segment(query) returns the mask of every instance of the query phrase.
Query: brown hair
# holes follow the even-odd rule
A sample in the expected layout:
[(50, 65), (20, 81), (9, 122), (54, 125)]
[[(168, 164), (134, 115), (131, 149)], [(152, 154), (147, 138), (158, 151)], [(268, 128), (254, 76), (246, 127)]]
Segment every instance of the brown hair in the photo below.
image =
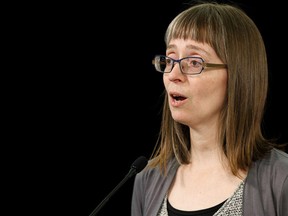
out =
[[(264, 113), (266, 99), (268, 86), (268, 67), (265, 46), (261, 35), (256, 25), (246, 14), (246, 13), (236, 6), (211, 2), (209, 3), (201, 3), (190, 7), (175, 17), (169, 25), (165, 35), (166, 46), (170, 40), (178, 38), (195, 40), (195, 41), (209, 44), (216, 52), (218, 56), (228, 67), (228, 74), (227, 97), (221, 115), (219, 138), (221, 144), (230, 164), (231, 170), (234, 175), (238, 175), (238, 169), (247, 170), (253, 161), (262, 157), (273, 147), (272, 143), (264, 138), (261, 131), (261, 123)], [(161, 128), (158, 141), (151, 156), (152, 160), (149, 166), (154, 167), (159, 165), (162, 170), (166, 170), (167, 161), (174, 156), (180, 164), (188, 164), (190, 159), (190, 139), (188, 126), (179, 123), (174, 121), (170, 113), (166, 94), (164, 91), (164, 103), (162, 113), (162, 119)]]

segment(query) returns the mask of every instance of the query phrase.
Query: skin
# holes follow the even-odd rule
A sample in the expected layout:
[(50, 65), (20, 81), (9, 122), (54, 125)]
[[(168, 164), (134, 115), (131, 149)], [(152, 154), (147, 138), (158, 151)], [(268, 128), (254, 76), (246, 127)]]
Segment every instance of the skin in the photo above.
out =
[[(228, 167), (228, 163), (217, 138), (219, 116), (225, 100), (227, 88), (227, 69), (223, 68), (205, 68), (200, 75), (187, 75), (182, 73), (177, 62), (172, 71), (163, 75), (163, 80), (165, 88), (169, 96), (169, 105), (173, 119), (190, 127), (191, 145), (191, 163), (187, 165), (181, 165), (178, 170), (174, 182), (169, 190), (168, 199), (172, 206), (178, 209), (188, 211), (209, 208), (222, 202), (231, 196), (240, 184), (242, 180), (232, 174)], [(223, 64), (212, 48), (207, 44), (199, 43), (193, 40), (173, 39), (168, 45), (166, 51), (166, 55), (174, 59), (178, 59), (189, 56), (195, 56), (204, 58), (205, 62)], [(173, 96), (183, 96), (184, 100), (176, 100)], [(245, 177), (245, 172), (241, 175)]]

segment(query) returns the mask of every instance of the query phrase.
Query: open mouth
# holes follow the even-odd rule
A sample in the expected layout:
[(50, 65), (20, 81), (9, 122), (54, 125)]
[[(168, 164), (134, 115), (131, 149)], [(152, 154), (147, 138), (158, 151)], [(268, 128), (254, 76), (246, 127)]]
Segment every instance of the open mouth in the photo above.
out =
[(186, 99), (186, 97), (179, 95), (171, 94), (173, 95), (169, 95), (175, 100), (178, 101), (182, 101)]

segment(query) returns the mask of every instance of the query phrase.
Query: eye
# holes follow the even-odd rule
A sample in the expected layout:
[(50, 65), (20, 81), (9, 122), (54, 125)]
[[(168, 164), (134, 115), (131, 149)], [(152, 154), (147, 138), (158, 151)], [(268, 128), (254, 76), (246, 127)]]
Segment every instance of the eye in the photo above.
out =
[(167, 58), (166, 59), (166, 64), (168, 65), (173, 64), (173, 61), (171, 59)]
[(188, 64), (188, 66), (198, 68), (203, 66), (201, 65), (203, 65), (201, 60), (199, 59), (192, 58), (194, 59), (189, 59), (189, 62), (187, 62)]

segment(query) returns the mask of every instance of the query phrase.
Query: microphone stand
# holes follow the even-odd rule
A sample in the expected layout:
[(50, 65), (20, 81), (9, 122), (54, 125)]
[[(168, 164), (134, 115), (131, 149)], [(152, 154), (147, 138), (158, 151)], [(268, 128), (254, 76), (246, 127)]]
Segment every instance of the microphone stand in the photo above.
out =
[(133, 166), (122, 180), (102, 201), (92, 212), (89, 216), (95, 216), (108, 201), (123, 184), (132, 176), (137, 173), (137, 171)]

